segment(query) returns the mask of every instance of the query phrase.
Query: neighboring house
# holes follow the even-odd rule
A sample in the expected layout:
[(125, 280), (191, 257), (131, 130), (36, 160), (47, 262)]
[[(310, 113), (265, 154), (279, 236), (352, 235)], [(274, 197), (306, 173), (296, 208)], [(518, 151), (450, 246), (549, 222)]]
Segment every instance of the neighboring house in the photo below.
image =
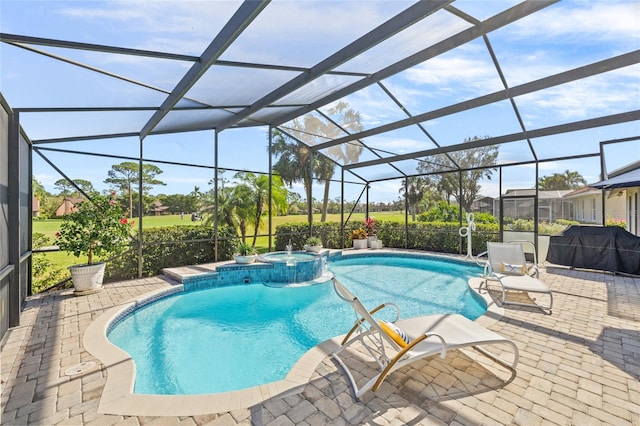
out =
[(589, 186), (605, 192), (605, 221), (611, 219), (624, 220), (626, 223), (626, 230), (636, 235), (640, 236), (640, 161), (638, 161), (616, 170), (612, 172), (602, 180)]
[(75, 206), (85, 200), (82, 198), (69, 198), (65, 197), (62, 202), (55, 211), (55, 216), (60, 217), (66, 214), (71, 213), (77, 211)]
[(161, 201), (157, 200), (151, 204), (150, 210), (148, 211), (154, 215), (154, 216), (158, 216), (169, 213), (168, 211), (169, 207), (168, 206), (164, 206)]
[(32, 217), (39, 217), (40, 215), (40, 201), (37, 197), (33, 196), (32, 199)]
[[(538, 216), (540, 221), (552, 222), (558, 219), (572, 219), (574, 214), (574, 207), (573, 203), (563, 198), (567, 193), (572, 192), (568, 190), (554, 190), (550, 191), (538, 191)], [(503, 204), (504, 212), (503, 216), (515, 219), (534, 219), (534, 201), (536, 194), (536, 189), (509, 189), (503, 196)], [(494, 200), (494, 215), (498, 217), (500, 210), (500, 197)]]
[(571, 219), (587, 224), (602, 224), (602, 196), (600, 190), (588, 187), (584, 187), (579, 189), (572, 191), (565, 195), (565, 198), (573, 203), (574, 207), (574, 217)]
[(486, 196), (488, 197), (481, 197), (476, 199), (472, 202), (470, 212), (488, 213), (493, 215), (494, 211), (494, 198)]

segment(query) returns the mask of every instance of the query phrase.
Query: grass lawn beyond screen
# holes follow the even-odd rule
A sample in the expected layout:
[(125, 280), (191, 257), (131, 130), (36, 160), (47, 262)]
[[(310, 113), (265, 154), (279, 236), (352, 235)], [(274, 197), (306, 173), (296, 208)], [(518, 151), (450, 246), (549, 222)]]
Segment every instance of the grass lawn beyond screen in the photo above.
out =
[[(182, 220), (179, 214), (175, 215), (149, 216), (143, 217), (143, 228), (166, 227), (180, 225), (198, 225), (204, 223), (201, 221), (191, 221), (190, 215), (185, 214)], [(50, 239), (50, 244), (55, 246), (55, 233), (60, 229), (61, 219), (49, 219), (45, 220), (33, 220), (33, 233), (37, 232), (42, 233)], [(278, 225), (286, 223), (306, 223), (307, 219), (307, 215), (290, 215), (286, 216), (277, 216), (273, 217), (273, 225), (274, 231)], [(372, 215), (374, 218), (385, 221), (389, 221), (404, 222), (405, 216), (403, 212), (380, 212)], [(361, 223), (364, 219), (365, 215), (362, 213), (355, 213), (351, 216), (350, 223), (356, 222)], [(263, 216), (263, 222), (260, 228), (260, 234), (267, 234), (268, 218)], [(341, 218), (339, 214), (329, 214), (327, 217), (327, 222), (340, 222)], [(321, 214), (314, 214), (314, 223), (320, 222)], [(253, 235), (253, 226), (248, 225), (248, 235)], [(136, 222), (135, 229), (137, 229), (138, 218), (132, 218)]]
[[(186, 214), (182, 220), (179, 215), (146, 216), (143, 219), (143, 228), (178, 226), (186, 226), (201, 225), (203, 221), (191, 221), (191, 216)], [(48, 245), (55, 245), (55, 234), (59, 231), (62, 219), (48, 219), (46, 220), (34, 220), (32, 231), (36, 233), (43, 233), (49, 240)], [(62, 268), (86, 262), (85, 258), (78, 258), (65, 252), (49, 252), (45, 254), (35, 254), (41, 256), (45, 256), (57, 266)], [(288, 223), (307, 223), (307, 215), (273, 216), (273, 227), (274, 233), (277, 225)], [(405, 217), (404, 212), (378, 212), (370, 216), (385, 221), (393, 221), (404, 223)], [(266, 252), (268, 248), (268, 236), (257, 237), (256, 246), (260, 252)], [(365, 217), (364, 213), (354, 213), (350, 219), (351, 223), (362, 223)], [(328, 214), (326, 222), (340, 222), (341, 214)], [(267, 234), (268, 218), (263, 216), (263, 222), (260, 228), (259, 234)], [(254, 230), (252, 226), (248, 226), (247, 235), (251, 244)], [(314, 223), (320, 223), (321, 214), (314, 214)], [(137, 233), (138, 218), (132, 218), (136, 222), (134, 229)]]

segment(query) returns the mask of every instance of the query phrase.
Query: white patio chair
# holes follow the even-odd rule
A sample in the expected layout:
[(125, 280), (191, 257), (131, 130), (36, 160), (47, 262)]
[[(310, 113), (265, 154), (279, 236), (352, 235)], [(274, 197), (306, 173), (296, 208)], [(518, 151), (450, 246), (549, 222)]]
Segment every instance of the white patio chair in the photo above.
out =
[[(487, 289), (489, 281), (497, 283), (501, 289), (501, 304), (507, 304), (534, 307), (541, 309), (550, 315), (553, 303), (553, 294), (549, 287), (539, 279), (539, 272), (534, 245), (527, 241), (513, 241), (507, 243), (487, 242), (487, 249), (486, 253), (488, 260), (483, 265), (483, 280), (480, 287), (484, 284)], [(539, 303), (534, 299), (529, 302), (508, 299), (508, 292), (520, 292), (546, 294), (549, 299), (548, 304)], [(532, 247), (533, 263), (527, 264), (523, 244), (528, 244)], [(479, 257), (485, 254), (481, 253)]]
[[(471, 347), (488, 356), (500, 364), (511, 369), (515, 376), (515, 368), (519, 359), (518, 349), (514, 342), (489, 330), (459, 314), (442, 314), (399, 320), (399, 309), (396, 304), (388, 303), (379, 306), (371, 311), (367, 310), (355, 296), (335, 278), (333, 278), (334, 288), (339, 297), (349, 303), (356, 313), (356, 321), (353, 327), (346, 335), (341, 343), (341, 347), (331, 355), (343, 368), (353, 388), (356, 397), (360, 398), (368, 390), (375, 392), (389, 374), (402, 367), (422, 359), (438, 354), (444, 359), (447, 351), (467, 347)], [(368, 354), (374, 359), (378, 366), (378, 373), (359, 388), (354, 377), (341, 354), (355, 342), (360, 342)], [(506, 361), (478, 346), (491, 344), (505, 344), (511, 347), (514, 353), (513, 361)], [(372, 315), (386, 307), (394, 308), (396, 313), (396, 321), (389, 323), (375, 320)]]

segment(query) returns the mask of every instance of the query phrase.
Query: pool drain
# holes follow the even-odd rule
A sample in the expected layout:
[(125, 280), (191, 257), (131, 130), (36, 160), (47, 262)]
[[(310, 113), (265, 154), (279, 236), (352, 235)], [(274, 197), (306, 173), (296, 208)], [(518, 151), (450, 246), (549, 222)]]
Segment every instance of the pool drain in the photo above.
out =
[(71, 367), (65, 370), (65, 375), (67, 376), (71, 376), (83, 373), (93, 368), (96, 364), (95, 362), (91, 361), (87, 362), (83, 362), (74, 366)]

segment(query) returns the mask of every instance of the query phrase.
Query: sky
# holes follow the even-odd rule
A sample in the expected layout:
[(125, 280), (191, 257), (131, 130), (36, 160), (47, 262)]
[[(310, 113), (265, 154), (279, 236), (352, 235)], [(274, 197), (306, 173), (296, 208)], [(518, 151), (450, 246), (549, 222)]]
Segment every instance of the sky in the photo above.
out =
[[(68, 40), (199, 56), (240, 3), (236, 1), (0, 1), (0, 30), (4, 33)], [(628, 1), (562, 1), (502, 29), (490, 33), (488, 37), (509, 88), (640, 48), (640, 0)], [(403, 1), (274, 1), (220, 58), (226, 60), (310, 67), (411, 4)], [(0, 42), (0, 90), (12, 108), (64, 106), (158, 106), (167, 94), (136, 85)], [(416, 115), (504, 89), (484, 41), (480, 38), (384, 80), (383, 84), (412, 114)], [(640, 109), (640, 65), (639, 64), (515, 98), (524, 123), (528, 130)], [(215, 136), (213, 130), (150, 136), (143, 141), (143, 156), (149, 159), (201, 165), (192, 167), (156, 164), (164, 171), (158, 178), (167, 184), (153, 189), (152, 193), (190, 193), (196, 186), (206, 191), (213, 174)], [(31, 140), (99, 133), (139, 131), (152, 113), (143, 111), (134, 113), (88, 113), (62, 114), (20, 113), (21, 124)], [(467, 23), (443, 11), (374, 48), (367, 54), (339, 66), (341, 70), (371, 73), (436, 41), (469, 27)], [(511, 104), (505, 101), (421, 123), (429, 134), (440, 146), (454, 145), (473, 137), (499, 136), (521, 131)], [(296, 73), (219, 67), (205, 75), (186, 95), (213, 104), (231, 105), (250, 101), (254, 92), (267, 92), (294, 77)], [(171, 91), (189, 67), (191, 63), (36, 46), (37, 49)], [(267, 129), (263, 127), (225, 130), (218, 135), (220, 168), (268, 172)], [(640, 136), (640, 124), (635, 122), (531, 140), (539, 159), (596, 153), (601, 141)], [(376, 84), (343, 99), (360, 113), (365, 130), (407, 117)], [(47, 151), (43, 153), (71, 178), (87, 179), (102, 191), (110, 166), (124, 160)], [(382, 152), (401, 154), (430, 149), (435, 146), (416, 126), (366, 138), (362, 142)], [(42, 147), (134, 157), (141, 151), (138, 137), (123, 138), (46, 144)], [(599, 158), (539, 163), (540, 177), (571, 170), (580, 172), (590, 184), (601, 179)], [(640, 159), (640, 141), (604, 146), (608, 172)], [(454, 1), (453, 6), (481, 20), (515, 4), (515, 1)], [(535, 184), (535, 165), (504, 167), (502, 188), (532, 188)], [(534, 159), (526, 141), (500, 145), (500, 165)], [(300, 102), (329, 86), (341, 87), (353, 77), (325, 76), (290, 98)], [(370, 201), (391, 201), (398, 198), (401, 179), (372, 183)], [(34, 155), (34, 176), (50, 191), (55, 193), (54, 182), (62, 177), (41, 158)], [(398, 175), (388, 165), (357, 170), (361, 176), (370, 181)], [(500, 189), (496, 173), (492, 179), (481, 181), (482, 195), (497, 197)], [(362, 184), (347, 184), (344, 197), (353, 201), (361, 192)], [(181, 124), (181, 114), (170, 114), (161, 125), (167, 128)], [(415, 173), (415, 160), (396, 165), (406, 173)], [(332, 183), (331, 199), (340, 197), (340, 183)], [(314, 185), (314, 197), (321, 198), (323, 186)], [(375, 159), (374, 153), (364, 152), (360, 160)], [(292, 189), (303, 192), (298, 183)]]

